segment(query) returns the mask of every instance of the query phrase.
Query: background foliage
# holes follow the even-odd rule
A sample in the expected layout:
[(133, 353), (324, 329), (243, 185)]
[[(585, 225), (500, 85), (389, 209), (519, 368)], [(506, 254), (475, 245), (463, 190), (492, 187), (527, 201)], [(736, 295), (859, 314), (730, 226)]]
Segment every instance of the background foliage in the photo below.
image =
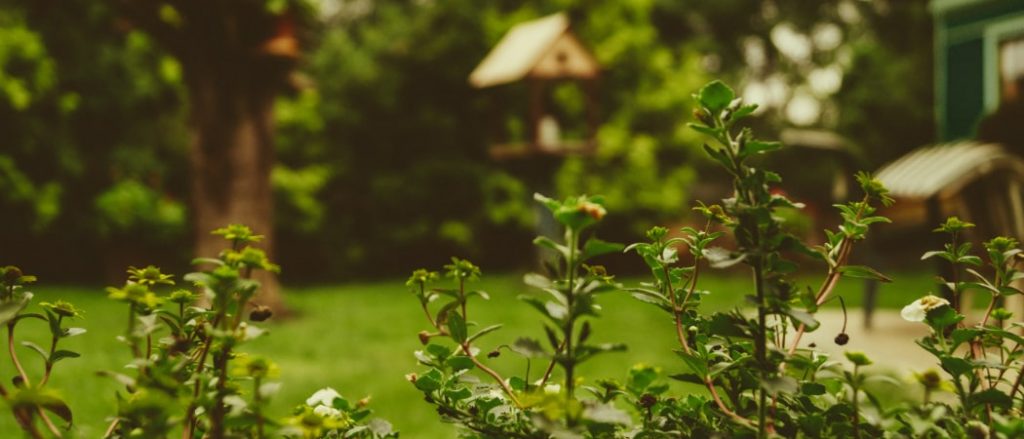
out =
[[(537, 213), (528, 201), (532, 192), (604, 194), (612, 215), (609, 228), (632, 238), (654, 223), (683, 220), (688, 199), (714, 192), (725, 176), (706, 169), (698, 138), (683, 127), (693, 91), (711, 75), (742, 84), (747, 99), (768, 102), (757, 129), (769, 135), (788, 126), (831, 129), (858, 141), (868, 169), (932, 138), (930, 21), (924, 1), (888, 2), (825, 1), (810, 7), (799, 1), (666, 1), (445, 2), (310, 0), (319, 13), (304, 33), (303, 82), (309, 85), (277, 103), (279, 166), (274, 172), (279, 233), (278, 259), (287, 267), (286, 280), (394, 273), (409, 265), (440, 265), (434, 255), (463, 254), (496, 269), (526, 264), (527, 244)], [(0, 246), (20, 249), (25, 268), (51, 279), (94, 280), (115, 274), (136, 254), (161, 255), (153, 261), (174, 269), (188, 261), (171, 244), (189, 237), (183, 94), (179, 66), (121, 18), (110, 1), (1, 0), (0, 5), (0, 189)], [(595, 156), (515, 168), (488, 160), (486, 151), (494, 126), (516, 128), (517, 118), (525, 112), (525, 89), (514, 85), (483, 91), (470, 88), (465, 78), (493, 45), (513, 24), (557, 11), (568, 11), (576, 31), (606, 68), (601, 81), (599, 149)], [(825, 188), (838, 164), (824, 156), (787, 183), (804, 198), (823, 198)], [(560, 87), (552, 98), (560, 112), (578, 112), (582, 97), (571, 87)], [(819, 106), (818, 116), (809, 119), (793, 108), (810, 96)], [(45, 273), (46, 267), (62, 267), (59, 273)]]

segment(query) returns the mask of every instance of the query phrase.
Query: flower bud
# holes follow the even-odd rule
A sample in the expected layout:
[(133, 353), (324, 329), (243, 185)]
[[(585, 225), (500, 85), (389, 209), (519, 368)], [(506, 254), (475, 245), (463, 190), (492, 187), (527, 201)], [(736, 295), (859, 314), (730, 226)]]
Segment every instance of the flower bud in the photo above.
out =
[(272, 312), (269, 307), (262, 305), (256, 305), (254, 309), (250, 312), (249, 319), (255, 322), (260, 322), (264, 321), (268, 319), (272, 316)]
[(8, 283), (12, 283), (17, 281), (23, 274), (20, 268), (13, 266), (9, 266), (5, 268), (3, 275), (4, 279)]
[(431, 336), (427, 331), (422, 331), (418, 333), (418, 335), (419, 341), (424, 345), (428, 344)]
[(415, 384), (419, 376), (415, 373), (410, 373), (405, 375), (405, 378), (410, 382)]
[(941, 385), (942, 379), (938, 372), (934, 370), (929, 370), (917, 376), (919, 382), (927, 389), (931, 391), (939, 389)]
[(648, 393), (645, 393), (640, 397), (639, 402), (642, 407), (646, 408), (650, 408), (654, 406), (657, 402), (657, 397)]
[(605, 208), (599, 204), (591, 202), (584, 202), (579, 205), (579, 210), (585, 213), (591, 217), (596, 220), (601, 220), (605, 216), (607, 212)]
[(488, 353), (487, 357), (490, 358), (496, 358), (500, 356), (500, 350), (496, 349)]
[(839, 334), (835, 337), (834, 342), (838, 345), (842, 346), (847, 344), (849, 342), (849, 338), (851, 338), (844, 332)]
[(986, 424), (981, 422), (977, 420), (972, 420), (967, 423), (966, 428), (967, 437), (973, 439), (988, 439), (990, 436), (990, 429)]

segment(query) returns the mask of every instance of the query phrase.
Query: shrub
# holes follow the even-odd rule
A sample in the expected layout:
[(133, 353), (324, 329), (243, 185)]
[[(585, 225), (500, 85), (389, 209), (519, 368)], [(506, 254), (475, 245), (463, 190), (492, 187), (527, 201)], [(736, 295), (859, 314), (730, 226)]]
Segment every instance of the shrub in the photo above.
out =
[[(266, 413), (267, 401), (281, 385), (274, 381), (280, 371), (273, 361), (238, 350), (246, 342), (267, 333), (257, 325), (271, 317), (271, 310), (256, 303), (260, 283), (250, 277), (255, 270), (278, 271), (262, 250), (252, 246), (262, 238), (243, 225), (231, 225), (213, 232), (224, 237), (231, 245), (215, 258), (198, 258), (194, 262), (203, 269), (183, 276), (190, 288), (177, 288), (175, 278), (153, 266), (128, 269), (128, 280), (123, 286), (108, 288), (109, 299), (124, 302), (128, 316), (125, 334), (119, 338), (131, 353), (131, 361), (125, 367), (133, 373), (101, 372), (124, 387), (117, 395), (117, 411), (103, 437), (124, 438), (159, 438), (174, 433), (184, 438), (269, 437), (323, 438), (341, 437), (368, 439), (398, 437), (388, 422), (371, 418), (365, 401), (351, 402), (329, 387), (318, 391), (285, 418)], [(45, 387), (55, 362), (80, 355), (56, 348), (60, 339), (84, 333), (83, 329), (62, 326), (81, 313), (67, 302), (41, 303), (44, 313), (23, 313), (32, 296), (20, 288), (35, 278), (22, 275), (16, 267), (5, 267), (3, 273), (3, 291), (0, 295), (0, 323), (7, 325), (9, 337), (13, 340), (15, 324), (30, 317), (48, 322), (53, 338), (49, 349), (23, 342), (43, 357), (45, 369), (38, 384), (23, 369), (12, 346), (9, 352), (19, 374), (11, 391), (0, 385), (0, 395), (12, 408), (19, 425), (30, 437), (43, 438), (36, 421), (40, 419), (55, 437), (62, 435), (46, 413), (54, 413), (70, 425), (72, 413), (56, 392)]]
[[(591, 230), (606, 214), (600, 198), (583, 196), (559, 201), (536, 195), (566, 231), (561, 241), (539, 236), (534, 243), (556, 255), (546, 274), (528, 274), (523, 281), (544, 294), (520, 297), (540, 314), (547, 343), (523, 336), (507, 349), (524, 357), (526, 374), (505, 378), (485, 363), (501, 351), (479, 348), (483, 337), (501, 327), (499, 323), (479, 329), (468, 313), (470, 299), (487, 299), (486, 293), (469, 288), (481, 270), (466, 260), (454, 259), (445, 268), (452, 285), (439, 287), (440, 273), (417, 269), (407, 283), (420, 302), (431, 329), (419, 334), (424, 346), (415, 356), (428, 370), (407, 377), (446, 421), (460, 425), (466, 438), (733, 437), (1019, 437), (1024, 431), (1019, 415), (1021, 336), (1006, 329), (1011, 313), (997, 307), (1004, 296), (1021, 293), (1011, 283), (1024, 277), (1013, 268), (1020, 251), (1012, 239), (998, 237), (985, 245), (993, 280), (968, 267), (982, 264), (980, 258), (969, 254), (971, 245), (958, 241), (959, 231), (971, 225), (952, 218), (939, 229), (953, 237), (945, 249), (924, 255), (950, 260), (956, 277), (945, 282), (957, 295), (970, 288), (990, 292), (993, 300), (980, 324), (967, 326), (956, 306), (930, 295), (904, 308), (904, 318), (928, 323), (934, 331), (917, 344), (935, 355), (948, 378), (933, 371), (919, 375), (926, 394), (921, 404), (884, 406), (869, 385), (872, 381), (895, 381), (887, 376), (864, 373), (871, 360), (861, 352), (848, 352), (839, 360), (799, 344), (803, 334), (817, 329), (816, 311), (829, 300), (840, 277), (890, 280), (873, 268), (848, 264), (854, 245), (865, 238), (871, 225), (889, 220), (875, 214), (877, 207), (893, 203), (885, 188), (868, 174), (857, 174), (863, 198), (837, 206), (843, 221), (835, 230), (825, 230), (825, 244), (811, 247), (785, 231), (776, 210), (803, 207), (770, 190), (782, 177), (752, 164), (754, 158), (782, 147), (779, 143), (756, 139), (749, 129), (736, 126), (757, 107), (743, 104), (730, 88), (717, 81), (704, 86), (694, 97), (700, 105), (690, 126), (714, 141), (703, 149), (732, 176), (733, 196), (717, 204), (695, 207), (707, 220), (703, 229), (684, 228), (675, 233), (659, 226), (647, 231), (647, 240), (624, 248), (641, 257), (651, 271), (650, 281), (625, 288), (592, 259), (624, 247), (594, 238)], [(638, 366), (628, 371), (624, 382), (604, 378), (589, 382), (575, 375), (576, 366), (602, 353), (623, 350), (624, 345), (592, 343), (589, 319), (597, 317), (597, 295), (624, 289), (640, 301), (661, 308), (671, 319), (671, 329), (678, 341), (679, 372), (663, 377), (654, 367)], [(744, 298), (748, 309), (706, 314), (699, 312), (701, 298), (712, 293), (699, 288), (703, 267), (724, 268), (742, 264), (752, 272), (752, 293)], [(801, 288), (794, 275), (800, 270), (792, 256), (801, 254), (825, 264), (824, 278), (818, 288)], [(704, 394), (671, 395), (665, 378), (704, 386)], [(932, 400), (929, 395), (948, 387), (953, 389), (961, 403), (952, 405)], [(732, 234), (733, 250), (712, 245), (723, 233)], [(543, 361), (548, 366), (531, 377), (531, 362)], [(834, 340), (842, 346), (850, 339), (844, 329)], [(689, 253), (693, 262), (682, 266), (681, 250)], [(471, 372), (482, 371), (486, 381)]]

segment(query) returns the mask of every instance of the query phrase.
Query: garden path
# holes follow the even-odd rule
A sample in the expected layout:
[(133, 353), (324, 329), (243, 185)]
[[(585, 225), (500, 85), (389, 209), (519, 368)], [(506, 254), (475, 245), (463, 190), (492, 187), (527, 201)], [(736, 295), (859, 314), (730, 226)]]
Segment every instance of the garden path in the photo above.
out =
[(839, 346), (833, 340), (841, 330), (843, 321), (841, 311), (823, 310), (815, 316), (822, 323), (819, 329), (804, 336), (801, 342), (801, 347), (805, 347), (814, 342), (819, 351), (829, 353), (834, 360), (845, 361), (842, 356), (844, 351), (862, 351), (880, 368), (890, 370), (898, 376), (908, 378), (914, 370), (919, 372), (928, 369), (939, 369), (937, 360), (916, 344), (915, 340), (927, 335), (929, 330), (925, 324), (905, 321), (900, 316), (898, 310), (876, 310), (873, 317), (873, 324), (871, 328), (865, 328), (863, 321), (863, 312), (859, 309), (850, 309), (846, 331), (850, 338), (846, 346)]

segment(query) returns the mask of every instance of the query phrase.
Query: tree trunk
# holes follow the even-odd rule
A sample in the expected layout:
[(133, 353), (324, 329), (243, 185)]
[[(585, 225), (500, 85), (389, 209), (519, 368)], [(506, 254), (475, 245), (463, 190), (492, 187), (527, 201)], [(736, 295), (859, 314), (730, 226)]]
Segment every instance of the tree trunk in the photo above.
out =
[[(212, 230), (233, 223), (248, 225), (256, 233), (265, 236), (260, 245), (272, 260), (274, 248), (273, 219), (273, 198), (270, 175), (274, 162), (273, 135), (273, 110), (274, 93), (267, 90), (266, 85), (257, 84), (258, 76), (228, 78), (222, 71), (195, 72), (189, 79), (191, 141), (189, 155), (193, 174), (191, 192), (196, 255), (206, 257), (216, 257), (227, 244), (222, 238), (211, 234)], [(274, 274), (260, 271), (255, 276), (262, 284), (261, 292), (254, 298), (255, 303), (270, 306), (279, 316), (284, 309), (279, 282)]]

